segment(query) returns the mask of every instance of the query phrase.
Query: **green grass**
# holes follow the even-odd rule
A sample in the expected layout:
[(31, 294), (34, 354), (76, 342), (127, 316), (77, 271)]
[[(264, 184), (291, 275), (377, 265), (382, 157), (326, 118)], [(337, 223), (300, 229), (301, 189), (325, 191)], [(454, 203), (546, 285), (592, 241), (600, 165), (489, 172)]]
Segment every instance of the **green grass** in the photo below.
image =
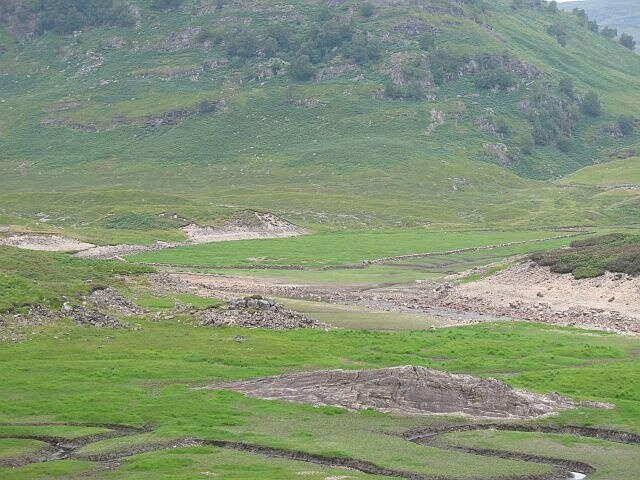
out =
[(151, 480), (160, 479), (220, 477), (230, 479), (242, 480), (248, 478), (275, 479), (302, 478), (316, 480), (323, 480), (327, 478), (340, 478), (347, 473), (349, 478), (366, 480), (371, 479), (384, 479), (389, 477), (368, 475), (353, 471), (346, 472), (342, 469), (333, 469), (307, 463), (275, 459), (267, 459), (258, 455), (228, 451), (213, 447), (193, 447), (191, 448), (174, 450), (169, 453), (150, 453), (127, 459), (120, 468), (102, 475), (102, 479)]
[(14, 469), (0, 468), (0, 474), (5, 475), (13, 480), (44, 480), (59, 479), (66, 480), (90, 472), (95, 469), (95, 464), (88, 462), (69, 460), (62, 460), (53, 462), (37, 463)]
[(429, 329), (438, 324), (437, 320), (429, 315), (415, 313), (405, 313), (377, 311), (362, 307), (289, 299), (281, 299), (282, 303), (292, 309), (306, 314), (312, 318), (335, 327), (351, 329), (382, 330), (388, 331)]
[[(267, 268), (220, 269), (198, 268), (198, 273), (262, 279), (278, 282), (290, 282), (306, 284), (330, 286), (335, 285), (366, 286), (403, 284), (421, 280), (438, 280), (447, 276), (500, 261), (507, 257), (520, 255), (543, 249), (551, 249), (566, 246), (571, 242), (571, 237), (552, 240), (540, 241), (476, 251), (469, 251), (461, 253), (412, 258), (386, 262), (381, 265), (374, 264), (362, 269), (336, 269), (324, 270), (320, 269), (290, 270)], [(189, 267), (170, 267), (163, 266), (162, 271), (189, 271)]]
[(424, 230), (398, 230), (394, 231), (370, 233), (352, 232), (335, 234), (321, 234), (281, 239), (268, 239), (215, 243), (180, 247), (161, 251), (138, 254), (129, 257), (133, 261), (173, 264), (214, 266), (289, 265), (316, 267), (335, 265), (354, 264), (379, 258), (420, 253), (432, 253), (445, 252), (457, 249), (479, 247), (519, 241), (528, 241), (556, 236), (561, 233), (546, 231), (476, 231), (444, 232)]
[(601, 440), (580, 438), (561, 435), (515, 432), (480, 431), (476, 432), (463, 432), (443, 435), (440, 439), (453, 444), (482, 448), (499, 449), (586, 462), (596, 468), (596, 472), (588, 475), (589, 479), (603, 479), (632, 478), (640, 472), (640, 459), (637, 446), (621, 445)]
[(108, 432), (109, 428), (57, 425), (0, 425), (0, 434), (5, 435), (15, 435), (19, 436), (38, 435), (45, 435), (69, 439), (73, 439), (84, 436)]
[(0, 246), (0, 311), (15, 309), (29, 305), (39, 304), (58, 309), (62, 304), (66, 295), (72, 303), (78, 303), (80, 295), (87, 294), (94, 289), (116, 281), (115, 277), (130, 274), (140, 274), (151, 270), (143, 266), (127, 264), (115, 261), (95, 261), (73, 258), (65, 254), (22, 250), (17, 248)]
[(35, 440), (20, 439), (0, 438), (0, 463), (2, 460), (24, 456), (35, 452), (40, 449), (47, 446), (46, 443)]
[(630, 157), (630, 158), (614, 160), (606, 163), (583, 168), (561, 179), (559, 183), (566, 184), (577, 184), (607, 186), (634, 185), (640, 184), (640, 157)]

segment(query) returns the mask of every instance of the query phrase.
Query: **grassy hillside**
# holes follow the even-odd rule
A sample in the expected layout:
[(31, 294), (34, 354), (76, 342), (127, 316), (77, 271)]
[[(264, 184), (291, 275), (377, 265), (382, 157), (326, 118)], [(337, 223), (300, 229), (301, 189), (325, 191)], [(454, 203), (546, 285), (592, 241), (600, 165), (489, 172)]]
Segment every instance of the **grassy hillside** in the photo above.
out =
[[(618, 136), (617, 117), (640, 109), (640, 59), (625, 48), (583, 27), (574, 15), (530, 7), (511, 9), (511, 2), (440, 0), (427, 5), (372, 3), (369, 9), (351, 0), (329, 8), (314, 2), (279, 3), (194, 0), (163, 10), (157, 2), (134, 0), (122, 19), (118, 9), (92, 17), (84, 13), (46, 23), (51, 10), (16, 12), (23, 3), (16, 0), (5, 5), (0, 53), (0, 99), (4, 113), (0, 125), (3, 176), (0, 182), (0, 225), (64, 231), (98, 242), (180, 238), (175, 229), (182, 222), (216, 223), (239, 207), (271, 210), (313, 229), (445, 225), (452, 227), (503, 225), (528, 227), (636, 223), (639, 197), (595, 196), (586, 188), (563, 189), (547, 182), (637, 145), (638, 137), (634, 131)], [(602, 115), (584, 114), (584, 95), (596, 90), (602, 103)], [(177, 214), (178, 222), (157, 221), (162, 212)], [(132, 211), (148, 219), (128, 226)], [(559, 44), (557, 29), (565, 33), (566, 47)]]
[(585, 184), (605, 186), (626, 186), (630, 187), (640, 185), (640, 157), (631, 157), (626, 159), (620, 159), (597, 165), (586, 167), (560, 180), (561, 183), (570, 184)]

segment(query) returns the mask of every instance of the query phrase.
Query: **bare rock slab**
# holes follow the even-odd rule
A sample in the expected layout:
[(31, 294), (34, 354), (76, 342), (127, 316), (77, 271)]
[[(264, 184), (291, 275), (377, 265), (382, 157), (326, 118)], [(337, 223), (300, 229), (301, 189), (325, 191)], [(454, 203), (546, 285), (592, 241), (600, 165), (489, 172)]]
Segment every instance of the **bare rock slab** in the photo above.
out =
[(500, 380), (479, 378), (468, 375), (453, 374), (417, 366), (398, 367), (361, 371), (338, 370), (296, 373), (213, 385), (208, 388), (234, 390), (255, 398), (286, 400), (319, 406), (328, 405), (343, 407), (350, 410), (375, 409), (383, 412), (405, 414), (459, 414), (482, 418), (533, 418), (551, 414), (561, 409), (583, 406), (605, 406), (575, 402), (557, 394), (541, 395), (514, 389)]

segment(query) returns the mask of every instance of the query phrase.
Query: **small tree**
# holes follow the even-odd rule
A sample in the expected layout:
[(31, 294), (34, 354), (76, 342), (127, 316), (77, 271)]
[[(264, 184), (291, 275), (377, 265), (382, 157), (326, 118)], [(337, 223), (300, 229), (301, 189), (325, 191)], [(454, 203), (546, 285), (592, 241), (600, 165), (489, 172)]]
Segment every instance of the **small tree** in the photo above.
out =
[(620, 44), (627, 48), (631, 50), (635, 49), (636, 42), (632, 36), (626, 33), (622, 33), (619, 40)]
[(278, 42), (272, 37), (268, 37), (264, 42), (262, 48), (265, 58), (271, 58), (276, 56), (278, 47)]
[(564, 136), (559, 138), (558, 139), (556, 143), (557, 147), (561, 152), (566, 153), (571, 149), (571, 143), (569, 138)]
[(549, 12), (553, 13), (557, 13), (558, 11), (557, 1), (556, 0), (552, 0), (548, 5), (547, 8)]
[(170, 9), (174, 9), (180, 6), (183, 2), (183, 0), (152, 0), (151, 4), (153, 9), (163, 10)]
[(428, 51), (432, 50), (435, 45), (435, 36), (430, 32), (425, 32), (420, 36), (419, 41), (419, 45), (422, 50)]
[(602, 112), (601, 103), (598, 95), (595, 91), (591, 90), (585, 94), (581, 104), (581, 110), (587, 115), (595, 117), (599, 116)]
[(315, 73), (315, 69), (313, 65), (310, 60), (309, 56), (304, 54), (299, 56), (291, 62), (290, 67), (290, 72), (293, 77), (297, 80), (304, 81), (311, 79)]
[(568, 37), (567, 31), (565, 26), (561, 24), (554, 24), (547, 27), (546, 32), (555, 38), (562, 47), (566, 46)]
[(360, 14), (365, 18), (369, 18), (373, 15), (375, 10), (374, 6), (370, 3), (365, 3), (361, 5), (360, 10)]
[(578, 20), (581, 25), (586, 25), (588, 21), (588, 17), (585, 10), (584, 9), (574, 8), (572, 12), (574, 15), (578, 17)]
[(600, 33), (607, 38), (613, 38), (617, 37), (618, 31), (617, 33), (617, 29), (608, 27), (609, 26), (605, 26), (605, 27), (601, 29)]
[(633, 116), (624, 115), (620, 115), (617, 121), (618, 128), (619, 128), (623, 135), (629, 135), (633, 133), (635, 129), (635, 120)]
[(571, 78), (567, 77), (563, 78), (559, 81), (559, 89), (561, 93), (572, 99), (573, 99), (575, 95), (574, 91), (573, 82)]
[(216, 111), (217, 106), (215, 101), (208, 100), (202, 100), (199, 104), (198, 109), (200, 113), (208, 113)]
[(519, 144), (520, 150), (521, 152), (526, 155), (530, 155), (532, 153), (534, 146), (534, 141), (531, 135), (529, 134), (523, 136), (520, 140), (520, 146)]

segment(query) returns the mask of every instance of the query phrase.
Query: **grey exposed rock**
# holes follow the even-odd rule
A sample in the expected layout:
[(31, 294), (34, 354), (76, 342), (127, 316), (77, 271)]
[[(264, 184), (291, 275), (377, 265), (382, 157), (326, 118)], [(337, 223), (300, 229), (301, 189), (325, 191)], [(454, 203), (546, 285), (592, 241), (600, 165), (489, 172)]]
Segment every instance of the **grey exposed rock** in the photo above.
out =
[(405, 366), (383, 369), (354, 371), (338, 370), (296, 373), (270, 377), (217, 384), (210, 388), (235, 390), (256, 398), (288, 400), (316, 405), (333, 405), (355, 410), (371, 408), (385, 412), (408, 414), (431, 414), (438, 413), (471, 415), (475, 417), (500, 418), (533, 418), (552, 413), (560, 409), (576, 407), (581, 404), (556, 394), (540, 395), (521, 390), (515, 390), (507, 384), (492, 378), (484, 379), (467, 375), (453, 374), (416, 366)]
[(101, 328), (108, 327), (115, 329), (124, 326), (129, 326), (126, 324), (121, 322), (113, 316), (99, 311), (81, 308), (74, 311), (72, 318), (79, 324), (84, 325), (88, 325)]
[(514, 159), (510, 153), (509, 154), (508, 147), (503, 143), (497, 143), (495, 144), (484, 144), (483, 148), (485, 155), (495, 160), (502, 165), (509, 165), (513, 163)]

